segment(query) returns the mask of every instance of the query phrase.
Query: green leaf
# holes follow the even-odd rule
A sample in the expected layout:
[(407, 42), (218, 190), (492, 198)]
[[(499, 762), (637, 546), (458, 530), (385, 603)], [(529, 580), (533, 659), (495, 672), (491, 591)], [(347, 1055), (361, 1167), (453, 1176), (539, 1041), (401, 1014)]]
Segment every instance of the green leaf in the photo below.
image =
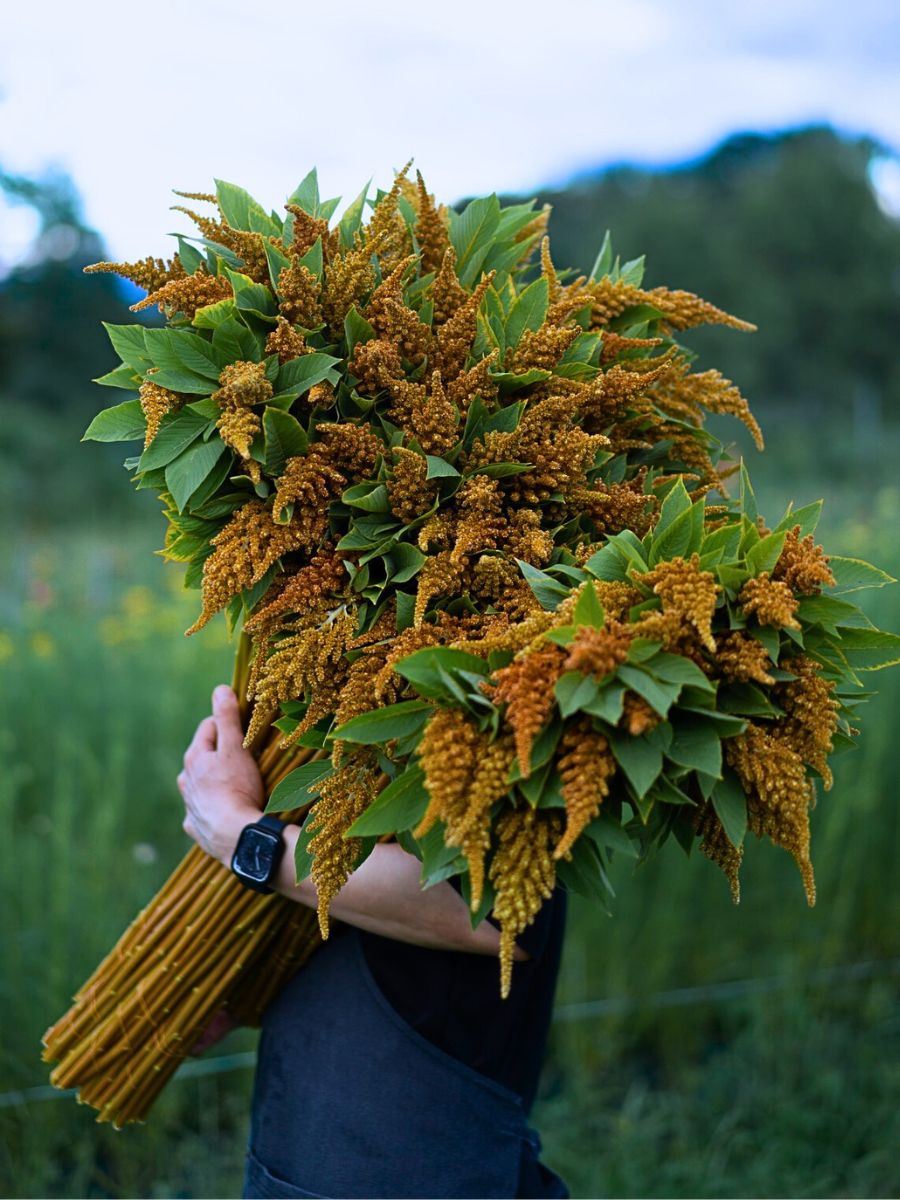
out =
[(601, 688), (595, 700), (583, 707), (583, 711), (615, 725), (621, 717), (623, 711), (624, 697), (627, 690), (626, 686), (616, 680), (612, 681)]
[(218, 203), (226, 222), (233, 228), (242, 231), (260, 233), (269, 236), (281, 236), (282, 229), (246, 191), (236, 185), (216, 179), (215, 183)]
[(508, 404), (500, 409), (486, 420), (484, 426), (484, 433), (499, 432), (511, 433), (517, 429), (526, 403), (521, 401)]
[(125, 363), (121, 363), (112, 370), (101, 376), (94, 378), (93, 382), (103, 386), (116, 387), (131, 391), (137, 391), (141, 384), (142, 380), (140, 375), (136, 373), (132, 367)]
[(724, 712), (738, 714), (742, 716), (753, 716), (776, 717), (784, 714), (782, 710), (772, 702), (764, 691), (752, 684), (742, 683), (731, 683), (720, 687), (717, 698), (717, 705)]
[(820, 499), (793, 511), (788, 506), (788, 511), (772, 532), (778, 532), (792, 528), (796, 525), (800, 525), (799, 537), (804, 538), (807, 534), (815, 532), (824, 502)]
[(268, 286), (256, 282), (247, 275), (226, 266), (224, 272), (231, 283), (237, 308), (263, 318), (272, 318), (277, 312), (277, 306), (274, 295)]
[(210, 424), (208, 419), (186, 408), (176, 412), (168, 412), (164, 415), (155, 438), (142, 454), (137, 469), (142, 472), (166, 466), (194, 441)]
[(737, 848), (741, 847), (747, 827), (747, 797), (736, 775), (730, 771), (726, 771), (713, 788), (711, 799), (714, 809), (730, 842)]
[(819, 624), (826, 628), (834, 628), (838, 626), (853, 627), (868, 627), (871, 623), (858, 606), (833, 596), (821, 594), (802, 597), (797, 610), (797, 616), (803, 624)]
[[(679, 514), (662, 534), (657, 535), (655, 530), (651, 540), (649, 559), (651, 568), (661, 561), (667, 561), (677, 556), (686, 557), (695, 549), (699, 549), (699, 544), (695, 545), (698, 524), (693, 509), (689, 509)], [(702, 537), (702, 505), (699, 527)]]
[(880, 587), (897, 581), (883, 570), (860, 559), (837, 556), (829, 556), (829, 567), (835, 579), (835, 584), (830, 590), (838, 592), (849, 592), (872, 587)]
[(426, 479), (446, 477), (459, 477), (460, 473), (455, 467), (444, 459), (436, 456), (426, 455), (427, 466)]
[[(438, 820), (423, 838), (418, 839), (417, 845), (421, 853), (422, 869), (420, 881), (423, 891), (465, 868), (466, 862), (458, 847), (447, 845), (445, 839), (446, 827), (443, 821)], [(401, 836), (406, 836), (405, 831), (401, 831)]]
[(900, 663), (900, 635), (875, 629), (844, 629), (841, 633), (839, 645), (851, 667), (857, 670), (877, 670)]
[(600, 602), (593, 581), (588, 581), (581, 590), (573, 614), (572, 623), (576, 626), (589, 626), (595, 629), (601, 629), (605, 622), (605, 612)]
[(676, 713), (672, 717), (673, 740), (666, 753), (670, 760), (682, 766), (696, 770), (717, 778), (721, 778), (722, 766), (721, 739), (713, 722), (697, 717), (683, 717)]
[(144, 335), (146, 327), (142, 325), (113, 325), (103, 321), (103, 326), (107, 333), (114, 349), (121, 359), (137, 373), (143, 375), (152, 362), (147, 353)]
[(643, 697), (652, 708), (663, 717), (667, 716), (669, 709), (676, 699), (681, 689), (681, 683), (658, 679), (636, 666), (624, 664), (618, 668), (618, 678), (639, 695)]
[(296, 205), (312, 216), (318, 216), (319, 192), (316, 168), (314, 166), (308, 173), (290, 196), (288, 202)]
[(694, 687), (710, 692), (715, 692), (715, 686), (696, 663), (685, 657), (660, 651), (649, 659), (646, 664), (653, 675), (664, 681)]
[(341, 496), (342, 502), (352, 507), (375, 513), (386, 513), (390, 511), (390, 501), (386, 485), (377, 481), (367, 481), (346, 489)]
[(459, 278), (464, 287), (471, 288), (476, 282), (500, 221), (500, 207), (497, 195), (492, 195), (472, 200), (462, 213), (450, 212), (450, 237), (457, 256), (456, 269)]
[(362, 225), (365, 204), (368, 196), (368, 191), (371, 184), (371, 178), (356, 198), (348, 206), (342, 216), (338, 226), (340, 237), (340, 243), (343, 248), (351, 248), (354, 244), (354, 234), (359, 231)]
[(629, 559), (616, 543), (611, 541), (592, 555), (584, 565), (584, 569), (598, 579), (609, 582), (625, 582), (628, 578)]
[(758, 515), (758, 511), (756, 499), (748, 472), (742, 459), (740, 469), (740, 508), (744, 516), (755, 526)]
[(322, 240), (319, 236), (310, 248), (305, 254), (298, 259), (298, 265), (306, 267), (317, 279), (321, 279), (323, 274), (323, 255)]
[(213, 470), (226, 448), (220, 437), (215, 437), (207, 441), (195, 441), (166, 466), (165, 473), (166, 485), (179, 512), (183, 511), (191, 497)]
[(597, 699), (599, 691), (598, 682), (590, 675), (584, 675), (576, 671), (570, 671), (562, 675), (555, 685), (555, 694), (560, 712), (563, 718), (567, 718), (584, 707)]
[(725, 559), (732, 559), (736, 556), (741, 537), (741, 528), (739, 524), (735, 523), (722, 526), (705, 534), (702, 541), (701, 550), (702, 555), (710, 554), (714, 551), (721, 550)]
[(774, 532), (764, 537), (747, 553), (746, 560), (748, 568), (756, 575), (773, 570), (781, 554), (787, 533), (783, 532)]
[(654, 541), (659, 538), (681, 517), (690, 511), (692, 502), (680, 475), (675, 483), (669, 490), (661, 506), (659, 518), (653, 530), (653, 537)]
[(506, 321), (505, 332), (507, 347), (514, 350), (526, 330), (537, 330), (545, 320), (549, 305), (549, 283), (546, 276), (542, 275), (522, 291), (513, 305)]
[(414, 624), (415, 603), (415, 596), (410, 594), (399, 591), (396, 594), (396, 628), (399, 634)]
[(532, 463), (497, 462), (484, 465), (470, 472), (474, 475), (482, 475), (492, 478), (503, 478), (526, 472), (533, 469)]
[(611, 743), (615, 759), (639, 798), (644, 797), (661, 772), (663, 764), (663, 753), (659, 741), (647, 735), (636, 737), (616, 731), (608, 731), (607, 736)]
[[(245, 361), (260, 362), (263, 354), (263, 342), (240, 320), (231, 315), (216, 323), (213, 331), (212, 346), (227, 362)], [(225, 301), (220, 303), (232, 305), (234, 311), (236, 311), (231, 301)]]
[(385, 787), (368, 807), (347, 829), (345, 836), (377, 835), (413, 829), (424, 815), (429, 799), (422, 767), (417, 763), (413, 763)]
[(330, 355), (318, 352), (312, 352), (291, 360), (281, 366), (278, 375), (276, 389), (279, 394), (294, 393), (298, 396), (303, 394), (315, 385), (329, 378), (334, 368), (341, 361)]
[(278, 293), (278, 282), (281, 270), (290, 268), (290, 258), (270, 241), (266, 240), (264, 244), (272, 290)]
[(570, 590), (555, 580), (551, 576), (523, 560), (515, 559), (517, 564), (535, 596), (543, 608), (548, 611), (555, 611), (559, 603), (570, 594)]
[[(563, 722), (555, 717), (540, 732), (532, 745), (530, 757), (528, 765), (531, 772), (538, 770), (551, 760), (553, 756), (563, 729)], [(508, 778), (511, 785), (523, 778), (522, 766), (516, 757), (513, 762)]]
[(312, 829), (314, 811), (314, 807), (309, 811), (304, 820), (295, 845), (294, 861), (295, 865), (295, 879), (298, 884), (310, 875), (314, 860), (314, 856), (309, 852), (308, 845), (319, 829)]
[(311, 790), (334, 772), (330, 758), (305, 762), (290, 772), (274, 789), (265, 808), (265, 812), (281, 812), (303, 807), (311, 803), (312, 799)]
[(748, 631), (749, 635), (762, 644), (766, 650), (773, 663), (777, 662), (780, 649), (780, 629), (770, 626), (758, 626), (754, 625)]
[(400, 542), (382, 557), (386, 565), (386, 574), (392, 585), (398, 585), (409, 581), (417, 574), (427, 560), (427, 556), (414, 545), (407, 543)]
[(431, 698), (443, 698), (446, 694), (446, 687), (441, 674), (442, 670), (452, 676), (456, 671), (470, 671), (482, 675), (487, 675), (487, 663), (482, 659), (466, 652), (445, 647), (427, 647), (401, 658), (394, 665), (394, 670), (409, 682), (423, 696)]
[(630, 858), (635, 859), (639, 858), (639, 850), (615, 817), (608, 812), (601, 811), (599, 815), (585, 827), (584, 833), (599, 845)]
[(139, 400), (133, 399), (103, 410), (96, 414), (80, 440), (93, 440), (101, 442), (112, 442), (144, 440), (146, 423)]
[(178, 257), (187, 274), (194, 274), (198, 268), (205, 265), (205, 259), (202, 253), (181, 235), (175, 233), (178, 249)]
[(557, 864), (557, 876), (566, 888), (586, 897), (605, 904), (608, 894), (615, 895), (605, 872), (597, 844), (590, 839), (578, 838), (572, 847), (570, 859), (561, 859)]
[(664, 773), (654, 783), (651, 794), (654, 799), (667, 804), (681, 806), (692, 806), (696, 804), (695, 800), (675, 785)]
[(508, 392), (513, 392), (536, 383), (545, 381), (552, 376), (552, 372), (539, 368), (531, 368), (525, 371), (517, 373), (504, 371), (498, 372), (491, 372), (491, 379), (500, 386), (501, 391)]
[[(189, 506), (192, 514), (197, 514), (197, 510), (203, 508), (204, 512), (200, 515), (206, 518), (209, 514), (212, 499), (223, 485), (233, 469), (234, 455), (229, 451), (220, 457), (216, 465), (208, 475), (190, 496)], [(233, 504), (226, 510), (230, 513), (242, 500), (238, 500), (237, 504)]]
[(434, 710), (432, 705), (420, 700), (411, 700), (383, 707), (352, 718), (334, 731), (332, 737), (337, 740), (344, 740), (367, 745), (382, 744), (393, 739), (403, 737), (423, 724)]
[(290, 413), (267, 406), (263, 414), (263, 429), (265, 441), (265, 469), (268, 475), (274, 478), (281, 475), (288, 458), (306, 454), (308, 449), (308, 436), (299, 421)]
[(170, 369), (187, 371), (205, 380), (208, 391), (213, 390), (212, 385), (218, 386), (220, 372), (228, 361), (217, 349), (213, 343), (202, 336), (187, 330), (149, 329), (145, 331), (145, 344), (155, 363), (164, 371)]
[(589, 280), (599, 280), (608, 275), (612, 266), (613, 256), (610, 230), (606, 229), (602, 244), (589, 275)]
[(205, 305), (194, 313), (191, 324), (197, 329), (215, 329), (228, 320), (234, 320), (238, 311), (238, 307), (233, 300), (216, 300), (215, 304)]
[(357, 345), (368, 342), (376, 337), (375, 329), (361, 314), (355, 304), (352, 304), (344, 319), (344, 334), (347, 347), (347, 359), (351, 358)]

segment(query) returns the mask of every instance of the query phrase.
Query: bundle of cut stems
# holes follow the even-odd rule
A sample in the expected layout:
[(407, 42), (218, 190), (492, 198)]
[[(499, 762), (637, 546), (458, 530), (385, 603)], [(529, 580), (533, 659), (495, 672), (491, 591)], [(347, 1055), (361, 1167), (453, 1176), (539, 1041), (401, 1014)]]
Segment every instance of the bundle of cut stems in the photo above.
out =
[[(77, 1088), (79, 1101), (99, 1109), (98, 1121), (111, 1121), (116, 1127), (145, 1118), (154, 1100), (220, 1008), (225, 1009), (241, 1024), (258, 1025), (262, 1012), (283, 984), (322, 943), (315, 912), (277, 894), (263, 895), (247, 890), (224, 866), (194, 846), (155, 896), (145, 907), (75, 997), (73, 1007), (44, 1034), (44, 1061), (57, 1063), (50, 1080), (59, 1088)], [(250, 748), (258, 761), (267, 797), (294, 767), (322, 753), (300, 747), (280, 748), (281, 732), (271, 725)], [(250, 640), (242, 631), (235, 661), (233, 687), (240, 699), (244, 728), (250, 715), (246, 698)]]

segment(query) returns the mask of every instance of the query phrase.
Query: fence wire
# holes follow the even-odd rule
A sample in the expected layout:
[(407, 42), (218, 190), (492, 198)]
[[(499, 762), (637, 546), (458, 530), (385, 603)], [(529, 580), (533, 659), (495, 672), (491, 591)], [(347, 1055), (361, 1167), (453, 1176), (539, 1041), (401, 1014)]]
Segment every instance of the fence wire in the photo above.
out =
[[(740, 999), (749, 996), (786, 990), (792, 987), (816, 987), (862, 983), (873, 979), (900, 976), (900, 958), (846, 964), (800, 973), (750, 978), (661, 991), (641, 996), (604, 998), (558, 1005), (553, 1016), (554, 1024), (596, 1017), (625, 1015), (635, 1011), (661, 1009)], [(227, 1054), (186, 1062), (173, 1078), (178, 1081), (226, 1073), (252, 1067), (256, 1060), (256, 1051)], [(75, 1097), (77, 1089), (58, 1089), (50, 1085), (39, 1085), (24, 1089), (0, 1093), (0, 1109), (22, 1107), (32, 1103)]]

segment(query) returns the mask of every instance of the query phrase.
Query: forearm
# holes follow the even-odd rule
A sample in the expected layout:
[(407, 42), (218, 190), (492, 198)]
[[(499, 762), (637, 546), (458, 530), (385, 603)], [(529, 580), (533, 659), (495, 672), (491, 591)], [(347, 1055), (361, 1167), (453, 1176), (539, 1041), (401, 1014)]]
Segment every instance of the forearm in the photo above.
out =
[[(380, 935), (430, 948), (449, 949), (496, 955), (499, 947), (499, 930), (485, 919), (473, 931), (466, 902), (452, 885), (444, 881), (423, 890), (420, 883), (421, 867), (419, 860), (396, 843), (379, 843), (333, 898), (329, 910), (334, 918)], [(313, 908), (317, 908), (317, 892), (311, 877), (295, 883), (294, 853), (300, 830), (298, 825), (286, 825), (285, 830), (286, 848), (275, 887), (283, 895)], [(525, 960), (528, 954), (516, 945), (514, 959)]]

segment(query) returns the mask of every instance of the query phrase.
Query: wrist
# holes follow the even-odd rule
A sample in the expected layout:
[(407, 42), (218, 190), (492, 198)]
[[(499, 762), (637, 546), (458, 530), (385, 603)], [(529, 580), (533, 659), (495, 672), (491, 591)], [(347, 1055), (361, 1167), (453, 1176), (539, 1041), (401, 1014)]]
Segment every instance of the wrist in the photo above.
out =
[(226, 867), (230, 869), (233, 855), (239, 838), (242, 831), (246, 826), (259, 820), (262, 813), (259, 809), (250, 806), (246, 806), (230, 811), (226, 819), (222, 821), (216, 832), (216, 840), (213, 849), (215, 857)]

